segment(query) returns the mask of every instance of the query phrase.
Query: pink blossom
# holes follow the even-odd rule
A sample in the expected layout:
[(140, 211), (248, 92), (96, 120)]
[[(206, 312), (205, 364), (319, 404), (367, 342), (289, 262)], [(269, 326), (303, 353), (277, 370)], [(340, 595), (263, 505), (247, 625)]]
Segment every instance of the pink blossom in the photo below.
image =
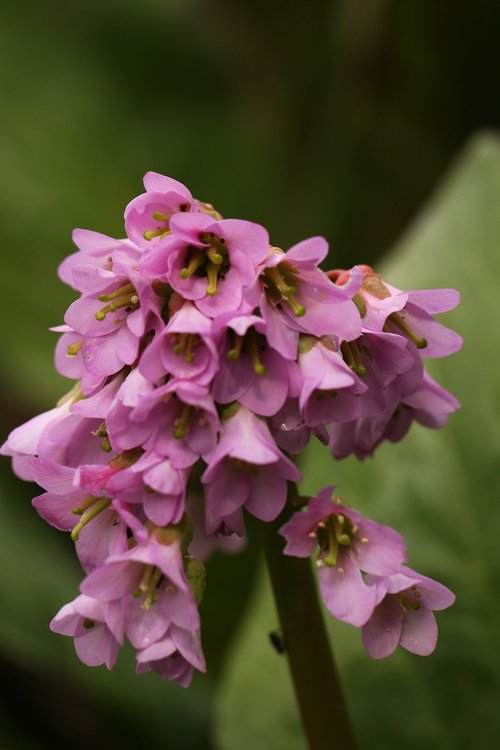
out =
[(441, 584), (404, 566), (400, 572), (390, 576), (383, 582), (387, 593), (363, 627), (362, 632), (363, 643), (370, 656), (376, 659), (381, 659), (391, 654), (398, 645), (415, 654), (428, 655), (434, 651), (436, 645), (438, 632), (433, 610), (442, 610), (452, 605), (455, 600), (454, 594)]
[(157, 278), (167, 282), (186, 299), (191, 300), (201, 312), (212, 318), (225, 312), (237, 309), (242, 301), (243, 290), (253, 284), (258, 274), (257, 267), (268, 255), (268, 236), (265, 228), (250, 222), (238, 220), (225, 220), (217, 221), (203, 213), (175, 214), (169, 224), (172, 234), (154, 252), (148, 251), (140, 265), (143, 273), (150, 278)]
[(302, 476), (294, 464), (278, 449), (266, 424), (245, 407), (240, 406), (234, 415), (223, 421), (219, 443), (207, 460), (208, 465), (201, 479), (206, 486), (206, 512), (207, 534), (216, 531), (222, 523), (237, 533), (242, 534), (241, 507), (245, 507), (248, 511), (261, 520), (270, 521), (278, 516), (285, 504), (287, 493), (287, 481), (299, 481)]
[(309, 557), (319, 545), (318, 559), (320, 592), (329, 611), (336, 618), (359, 627), (367, 622), (381, 598), (381, 589), (377, 582), (368, 581), (366, 573), (384, 577), (398, 572), (405, 557), (405, 545), (401, 536), (391, 528), (362, 517), (359, 513), (342, 504), (336, 503), (332, 497), (332, 487), (327, 487), (310, 500), (305, 511), (295, 513), (290, 520), (280, 529), (280, 533), (287, 541), (283, 554), (301, 557)]
[(97, 666), (103, 664), (110, 670), (115, 664), (119, 649), (123, 642), (123, 634), (112, 631), (108, 625), (110, 605), (81, 594), (72, 602), (63, 606), (63, 607), (50, 623), (50, 627), (53, 632), (73, 637), (76, 651), (81, 661), (88, 666)]

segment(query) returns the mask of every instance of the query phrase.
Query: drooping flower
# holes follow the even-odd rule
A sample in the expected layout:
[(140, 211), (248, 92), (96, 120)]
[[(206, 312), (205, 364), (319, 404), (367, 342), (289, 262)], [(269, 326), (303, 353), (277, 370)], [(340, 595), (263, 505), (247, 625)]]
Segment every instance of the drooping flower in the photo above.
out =
[(428, 655), (434, 651), (436, 645), (438, 632), (433, 611), (445, 609), (455, 602), (455, 595), (443, 585), (402, 565), (401, 571), (388, 577), (383, 584), (386, 594), (362, 629), (363, 644), (372, 658), (379, 659), (389, 656), (395, 649), (398, 644), (412, 653), (420, 655)]
[(208, 466), (201, 478), (206, 487), (206, 513), (207, 533), (213, 533), (224, 523), (233, 531), (241, 535), (243, 531), (241, 510), (243, 506), (256, 517), (264, 521), (270, 521), (277, 517), (285, 505), (287, 494), (287, 481), (299, 481), (301, 477), (299, 470), (277, 447), (265, 422), (241, 405), (233, 415), (223, 421), (220, 440), (214, 451), (207, 459)]
[(74, 601), (63, 606), (59, 612), (50, 623), (50, 627), (53, 632), (73, 637), (76, 652), (81, 661), (88, 666), (98, 666), (104, 663), (109, 670), (114, 666), (120, 647), (123, 643), (123, 633), (109, 627), (108, 622), (111, 618), (110, 605), (84, 595), (79, 595)]

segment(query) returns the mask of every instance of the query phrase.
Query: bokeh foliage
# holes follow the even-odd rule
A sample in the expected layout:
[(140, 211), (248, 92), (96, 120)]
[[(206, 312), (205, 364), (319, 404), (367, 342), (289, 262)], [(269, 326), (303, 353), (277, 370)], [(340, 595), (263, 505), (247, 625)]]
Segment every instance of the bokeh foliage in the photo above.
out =
[[(467, 136), (478, 127), (500, 125), (500, 100), (492, 95), (500, 66), (496, 53), (500, 6), (488, 1), (471, 10), (466, 0), (295, 1), (234, 0), (71, 0), (21, 0), (2, 6), (0, 29), (0, 216), (2, 327), (1, 440), (14, 425), (51, 406), (68, 385), (51, 367), (55, 336), (46, 329), (59, 323), (74, 294), (55, 279), (56, 264), (71, 251), (70, 233), (76, 225), (121, 237), (123, 206), (141, 190), (140, 176), (151, 168), (185, 181), (198, 197), (212, 201), (226, 216), (240, 216), (265, 223), (274, 241), (285, 246), (317, 232), (333, 241), (333, 265), (375, 260), (392, 244)], [(496, 598), (493, 570), (499, 403), (497, 382), (498, 352), (494, 310), (499, 157), (495, 143), (486, 140), (452, 178), (448, 192), (399, 247), (390, 264), (398, 281), (409, 286), (455, 284), (463, 289), (464, 306), (451, 320), (468, 340), (464, 352), (442, 367), (443, 381), (458, 392), (465, 407), (443, 434), (423, 438), (417, 430), (408, 443), (383, 449), (374, 464), (332, 466), (324, 454), (309, 463), (310, 490), (332, 480), (382, 521), (393, 522), (408, 536), (415, 566), (426, 564), (428, 573), (442, 574), (459, 592), (458, 615), (443, 614), (443, 645), (435, 658), (415, 669), (403, 656), (382, 665), (367, 665), (355, 635), (335, 631), (348, 692), (364, 736), (380, 737), (386, 746), (410, 735), (445, 748), (454, 705), (463, 717), (466, 696), (482, 748), (493, 725)], [(0, 481), (0, 664), (0, 747), (12, 750), (78, 747), (121, 748), (158, 743), (177, 748), (219, 749), (212, 737), (226, 737), (223, 748), (244, 747), (242, 738), (227, 745), (243, 685), (258, 699), (270, 672), (279, 667), (259, 624), (270, 615), (259, 588), (251, 594), (258, 570), (258, 535), (251, 526), (249, 547), (244, 556), (212, 561), (204, 610), (204, 640), (211, 672), (186, 692), (148, 677), (135, 678), (129, 653), (114, 672), (86, 669), (77, 662), (71, 643), (48, 632), (47, 624), (62, 603), (74, 597), (81, 576), (68, 539), (43, 524), (29, 504), (37, 490), (12, 478), (7, 460), (2, 459)], [(268, 714), (245, 703), (237, 721), (251, 732), (277, 729), (276, 740), (293, 750), (298, 725), (280, 691), (269, 693)], [(231, 673), (224, 669), (232, 637), (246, 617)], [(246, 684), (244, 661), (248, 656), (264, 668)], [(365, 708), (367, 696), (383, 694), (387, 695), (383, 709)], [(429, 698), (429, 684), (439, 687), (449, 700)], [(214, 715), (225, 718), (221, 730), (214, 731)], [(431, 501), (438, 488), (445, 501)]]

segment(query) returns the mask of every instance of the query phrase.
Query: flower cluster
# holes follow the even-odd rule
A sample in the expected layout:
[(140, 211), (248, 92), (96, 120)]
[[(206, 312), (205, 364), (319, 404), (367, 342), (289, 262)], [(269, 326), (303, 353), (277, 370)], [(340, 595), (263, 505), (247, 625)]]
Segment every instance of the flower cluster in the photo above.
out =
[(332, 487), (327, 487), (310, 500), (305, 511), (295, 513), (279, 532), (286, 538), (285, 554), (300, 557), (308, 557), (318, 550), (319, 583), (321, 595), (330, 613), (340, 620), (362, 628), (363, 643), (372, 658), (382, 658), (392, 653), (398, 644), (415, 654), (426, 655), (434, 650), (437, 639), (437, 625), (432, 611), (449, 607), (455, 601), (452, 592), (441, 584), (417, 573), (403, 565), (406, 555), (404, 540), (395, 530), (365, 518), (332, 494)]
[[(146, 192), (133, 199), (125, 211), (126, 239), (114, 239), (92, 231), (76, 230), (72, 236), (78, 250), (60, 265), (59, 276), (81, 295), (66, 312), (55, 354), (57, 371), (77, 382), (56, 407), (12, 431), (2, 448), (20, 477), (34, 480), (46, 491), (32, 501), (39, 514), (56, 528), (70, 533), (86, 577), (75, 600), (63, 607), (51, 624), (53, 630), (74, 637), (77, 653), (85, 664), (112, 667), (126, 636), (136, 650), (138, 672), (153, 670), (164, 678), (188, 685), (194, 669), (204, 671), (198, 605), (204, 586), (203, 559), (216, 547), (235, 549), (244, 534), (244, 510), (264, 522), (275, 520), (286, 505), (288, 483), (302, 479), (289, 454), (301, 454), (313, 435), (329, 446), (334, 457), (370, 455), (382, 440), (400, 440), (414, 420), (430, 427), (441, 427), (459, 403), (424, 370), (422, 356), (440, 357), (458, 350), (462, 339), (432, 317), (457, 305), (458, 295), (452, 290), (400, 292), (367, 266), (326, 273), (319, 268), (329, 249), (323, 237), (312, 237), (285, 251), (270, 244), (267, 230), (253, 222), (224, 218), (210, 205), (195, 199), (184, 185), (151, 171), (144, 178)], [(399, 535), (330, 500), (328, 488), (283, 527), (287, 554), (309, 556), (319, 543), (320, 588), (332, 615), (363, 628), (363, 640), (371, 656), (386, 656), (398, 643), (422, 654), (432, 649), (432, 610), (452, 603), (448, 590), (403, 566), (406, 551)]]

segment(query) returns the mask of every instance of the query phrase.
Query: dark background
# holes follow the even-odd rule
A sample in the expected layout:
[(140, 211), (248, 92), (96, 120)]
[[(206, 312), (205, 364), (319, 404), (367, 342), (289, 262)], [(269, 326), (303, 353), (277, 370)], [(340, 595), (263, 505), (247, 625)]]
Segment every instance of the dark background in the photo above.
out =
[[(142, 174), (151, 168), (180, 180), (199, 198), (212, 202), (224, 216), (246, 218), (266, 224), (274, 244), (286, 247), (312, 234), (324, 234), (332, 244), (331, 266), (375, 261), (392, 245), (439, 180), (451, 158), (477, 130), (499, 128), (500, 4), (459, 0), (371, 0), (268, 2), (261, 0), (179, 0), (32, 2), (5, 4), (0, 13), (0, 213), (2, 328), (2, 365), (0, 369), (1, 439), (16, 425), (52, 405), (68, 385), (52, 371), (53, 336), (46, 328), (60, 323), (73, 294), (55, 279), (56, 264), (71, 251), (71, 229), (79, 226), (121, 237), (124, 205), (140, 191)], [(34, 489), (11, 478), (8, 460), (2, 459), (0, 613), (0, 745), (3, 750), (42, 748), (128, 748), (161, 740), (167, 748), (211, 748), (213, 693), (231, 637), (244, 613), (255, 570), (255, 533), (247, 552), (227, 565), (220, 557), (210, 565), (211, 593), (204, 605), (204, 638), (210, 672), (186, 693), (148, 678), (135, 679), (130, 654), (116, 675), (79, 668), (70, 643), (47, 632), (47, 622), (64, 602), (75, 595), (80, 575), (68, 540), (43, 526), (29, 505)]]

